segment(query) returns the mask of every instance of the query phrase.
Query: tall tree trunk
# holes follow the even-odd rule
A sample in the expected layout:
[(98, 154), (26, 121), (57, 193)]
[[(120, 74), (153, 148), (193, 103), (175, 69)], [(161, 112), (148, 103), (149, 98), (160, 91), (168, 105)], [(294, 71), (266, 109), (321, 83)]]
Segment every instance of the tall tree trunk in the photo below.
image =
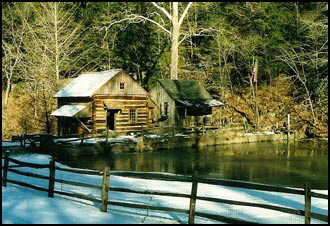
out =
[(172, 15), (164, 8), (160, 6), (155, 2), (151, 3), (166, 16), (171, 22), (171, 28), (170, 30), (166, 28), (161, 24), (158, 22), (147, 17), (141, 15), (139, 16), (134, 15), (132, 18), (127, 18), (117, 21), (113, 22), (109, 27), (113, 25), (114, 24), (119, 23), (122, 21), (130, 20), (134, 21), (136, 18), (143, 19), (152, 23), (156, 25), (163, 30), (170, 34), (171, 38), (171, 51), (170, 74), (170, 78), (173, 79), (178, 79), (178, 61), (179, 59), (178, 54), (178, 50), (180, 43), (185, 39), (183, 38), (179, 43), (180, 32), (180, 28), (184, 19), (186, 16), (193, 2), (189, 2), (179, 19), (179, 11), (178, 2), (173, 2), (171, 3), (172, 11)]
[(255, 112), (256, 128), (258, 131), (259, 127), (259, 112), (257, 102), (257, 80), (258, 66), (258, 62), (257, 60), (253, 60), (253, 67), (251, 76), (249, 78), (251, 93), (251, 98), (253, 102), (254, 100), (254, 108)]
[(172, 22), (171, 41), (171, 56), (170, 71), (170, 75), (171, 79), (178, 79), (178, 57), (179, 37), (180, 33), (179, 30), (180, 26), (178, 20), (178, 2), (173, 2), (172, 7), (173, 7), (172, 12)]
[(55, 63), (56, 77), (56, 81), (59, 81), (59, 50), (58, 33), (58, 23), (57, 8), (57, 4), (55, 1), (54, 6), (54, 26), (55, 38)]
[(307, 96), (311, 111), (313, 119), (313, 124), (317, 123), (316, 122), (316, 118), (314, 110), (313, 103), (311, 97), (311, 95), (308, 88), (307, 87), (306, 83), (304, 82), (302, 82), (304, 87), (306, 91)]
[(257, 101), (257, 86), (258, 82), (257, 84), (258, 70), (258, 59), (256, 59), (253, 71), (254, 77), (253, 81), (255, 84), (255, 89), (254, 96), (255, 106), (256, 118), (257, 126), (257, 130), (259, 130), (259, 121), (260, 119), (258, 106)]
[(11, 86), (11, 82), (9, 78), (7, 81), (6, 93), (5, 94), (5, 105), (7, 105), (9, 100), (9, 95)]
[(44, 93), (44, 109), (45, 113), (44, 111), (45, 119), (46, 120), (45, 123), (46, 133), (49, 134), (51, 133), (51, 127), (50, 120), (49, 116), (50, 117), (47, 107), (47, 101)]

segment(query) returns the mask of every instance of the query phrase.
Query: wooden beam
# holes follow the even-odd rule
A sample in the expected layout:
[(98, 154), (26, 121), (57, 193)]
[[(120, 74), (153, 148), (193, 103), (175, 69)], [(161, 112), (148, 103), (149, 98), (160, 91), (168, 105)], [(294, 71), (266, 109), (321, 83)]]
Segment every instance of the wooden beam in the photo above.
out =
[(108, 190), (110, 175), (110, 168), (111, 167), (107, 166), (104, 168), (102, 184), (101, 195), (102, 204), (101, 209), (102, 212), (107, 212), (108, 196)]
[(10, 152), (7, 150), (5, 153), (4, 165), (4, 169), (2, 181), (2, 185), (5, 187), (7, 186), (7, 177), (8, 173), (9, 159)]
[(196, 203), (197, 199), (197, 195), (198, 179), (198, 173), (196, 169), (194, 172), (192, 186), (190, 202), (189, 209), (189, 219), (188, 224), (194, 224), (195, 210)]
[(310, 217), (311, 211), (311, 194), (310, 196), (311, 190), (311, 184), (307, 182), (305, 183), (304, 184), (304, 191), (305, 195), (304, 193), (305, 199), (305, 224), (310, 224), (311, 216)]
[(55, 170), (56, 172), (55, 165), (55, 160), (51, 160), (49, 166), (49, 180), (48, 193), (48, 197), (52, 197), (53, 199), (54, 195), (55, 179)]
[(89, 132), (91, 132), (91, 131), (84, 123), (80, 121), (78, 117), (75, 117), (82, 126), (83, 128)]
[(118, 99), (135, 100), (144, 100), (148, 99), (147, 95), (129, 95), (121, 94), (123, 95), (117, 94), (119, 95), (94, 95), (93, 98), (94, 100), (107, 99)]

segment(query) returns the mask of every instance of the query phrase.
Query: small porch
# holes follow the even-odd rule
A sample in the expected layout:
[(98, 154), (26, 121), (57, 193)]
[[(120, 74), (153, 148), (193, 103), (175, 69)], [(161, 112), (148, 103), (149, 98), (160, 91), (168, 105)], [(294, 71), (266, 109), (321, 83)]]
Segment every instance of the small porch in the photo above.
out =
[(58, 125), (57, 132), (59, 136), (61, 136), (73, 134), (79, 134), (83, 133), (84, 130), (88, 132), (92, 132), (92, 120), (91, 107), (91, 103), (86, 103), (88, 104), (84, 104), (64, 105), (62, 106), (52, 113), (51, 115), (56, 117), (58, 121)]

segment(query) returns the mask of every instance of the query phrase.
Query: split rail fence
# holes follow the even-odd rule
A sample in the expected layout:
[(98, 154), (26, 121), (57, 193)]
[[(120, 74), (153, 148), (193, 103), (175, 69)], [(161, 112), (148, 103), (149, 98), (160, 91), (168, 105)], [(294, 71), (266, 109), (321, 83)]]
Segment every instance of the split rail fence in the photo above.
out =
[[(198, 177), (198, 171), (194, 172), (193, 176), (173, 175), (166, 175), (159, 173), (147, 173), (115, 171), (110, 171), (108, 166), (102, 171), (75, 169), (71, 169), (59, 167), (55, 165), (55, 161), (51, 160), (49, 164), (39, 164), (20, 161), (9, 157), (9, 151), (6, 150), (4, 158), (2, 181), (2, 186), (7, 186), (7, 182), (47, 192), (49, 197), (54, 197), (54, 194), (58, 194), (91, 201), (101, 203), (101, 211), (107, 212), (107, 205), (114, 205), (133, 208), (140, 208), (154, 210), (173, 212), (178, 212), (188, 214), (188, 223), (193, 225), (195, 216), (211, 219), (227, 223), (242, 223), (257, 224), (257, 222), (251, 222), (244, 220), (218, 215), (200, 212), (195, 211), (196, 201), (202, 200), (228, 204), (263, 208), (306, 217), (305, 218), (305, 224), (310, 224), (311, 218), (317, 219), (323, 221), (328, 222), (328, 216), (322, 214), (311, 212), (311, 197), (324, 199), (328, 199), (328, 195), (316, 193), (311, 191), (310, 183), (305, 183), (303, 190), (274, 186), (238, 181), (204, 178)], [(197, 196), (198, 183), (203, 183), (249, 189), (303, 195), (305, 198), (304, 210), (290, 208), (266, 204), (238, 201), (208, 197)], [(183, 194), (166, 192), (144, 191), (135, 191), (137, 190), (109, 186), (110, 174), (113, 175), (145, 179), (187, 182), (192, 182), (191, 194)], [(189, 198), (190, 202), (189, 209), (184, 209), (138, 204), (113, 201), (108, 201), (108, 191), (125, 192), (139, 194), (167, 196)], [(80, 174), (97, 175), (103, 177), (101, 185), (90, 184), (74, 181), (59, 179), (55, 178), (56, 170)], [(81, 194), (67, 192), (55, 190), (55, 182), (77, 186), (97, 189), (101, 190), (101, 200)], [(48, 180), (48, 188), (46, 188), (14, 180), (8, 178), (8, 172), (36, 178)], [(42, 175), (29, 172), (25, 172), (15, 169), (19, 167), (49, 168), (49, 176)], [(9, 166), (9, 162), (16, 164)]]

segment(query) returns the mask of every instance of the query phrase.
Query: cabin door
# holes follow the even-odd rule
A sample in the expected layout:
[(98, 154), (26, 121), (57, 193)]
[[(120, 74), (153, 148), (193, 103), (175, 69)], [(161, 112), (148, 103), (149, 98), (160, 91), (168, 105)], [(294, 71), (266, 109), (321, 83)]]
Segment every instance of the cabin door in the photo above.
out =
[(121, 110), (119, 109), (108, 109), (107, 120), (107, 128), (110, 130), (115, 130), (116, 112), (117, 113)]

